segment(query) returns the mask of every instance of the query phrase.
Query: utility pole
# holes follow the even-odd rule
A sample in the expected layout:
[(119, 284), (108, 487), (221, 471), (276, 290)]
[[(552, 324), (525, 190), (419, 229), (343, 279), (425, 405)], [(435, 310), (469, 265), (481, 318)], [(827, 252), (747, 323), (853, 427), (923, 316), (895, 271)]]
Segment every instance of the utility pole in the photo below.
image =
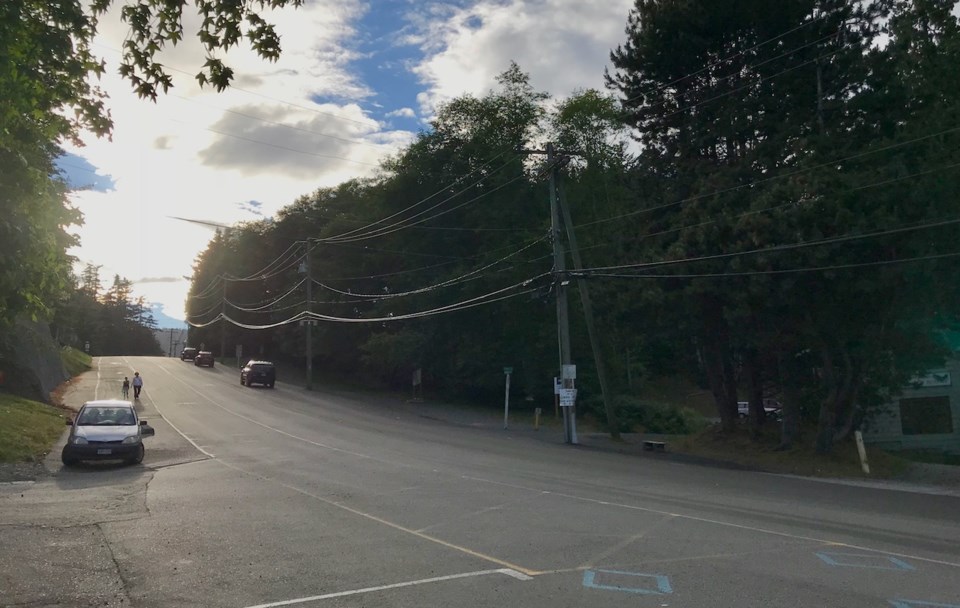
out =
[[(308, 316), (306, 320), (306, 390), (312, 390), (312, 327), (314, 322), (313, 318)], [(306, 244), (305, 266), (306, 278), (307, 312), (312, 314), (312, 285), (311, 262), (311, 248), (310, 241), (307, 239)]]
[(559, 185), (559, 204), (569, 243), (575, 272), (577, 273), (578, 288), (584, 313), (587, 330), (592, 349), (606, 414), (609, 431), (613, 440), (620, 440), (619, 424), (615, 410), (609, 396), (607, 377), (599, 342), (595, 329), (592, 305), (587, 282), (580, 272), (583, 268), (573, 224), (569, 209), (566, 204), (563, 188)]
[(172, 357), (174, 356), (173, 345), (173, 335), (174, 329), (170, 327), (169, 349), (169, 356)]
[[(557, 169), (553, 143), (549, 142), (546, 147), (547, 161), (550, 172), (549, 187), (551, 218), (551, 235), (554, 253), (554, 269), (556, 285), (556, 303), (561, 370), (572, 364), (571, 355), (567, 290), (568, 280), (566, 276), (565, 254), (562, 242), (560, 226), (561, 221), (557, 195)], [(565, 443), (577, 444), (575, 405), (561, 408), (563, 412)], [(572, 388), (573, 379), (563, 378), (562, 388)]]
[(222, 297), (221, 310), (221, 327), (220, 364), (224, 363), (226, 344), (226, 336), (225, 334), (227, 321), (226, 320), (227, 285), (227, 279), (224, 276), (223, 281)]

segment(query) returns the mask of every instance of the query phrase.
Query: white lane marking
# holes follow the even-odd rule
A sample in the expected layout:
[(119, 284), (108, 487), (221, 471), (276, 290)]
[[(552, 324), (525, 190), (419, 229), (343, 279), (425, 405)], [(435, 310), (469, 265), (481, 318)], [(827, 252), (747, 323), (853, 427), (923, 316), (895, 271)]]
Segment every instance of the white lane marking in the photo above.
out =
[(149, 394), (144, 393), (143, 395), (145, 400), (149, 401), (152, 406), (166, 423), (186, 440), (196, 449), (211, 459), (216, 459), (215, 455), (209, 452), (200, 446), (170, 421), (163, 413)]
[(361, 458), (372, 460), (386, 464), (406, 466), (411, 466), (389, 460), (380, 459), (370, 455), (332, 446), (327, 444), (310, 440), (287, 432), (272, 426), (266, 424), (234, 411), (221, 405), (212, 397), (197, 389), (176, 376), (164, 368), (159, 368), (187, 388), (208, 401), (213, 405), (232, 415), (287, 437), (312, 445), (333, 451), (347, 454)]
[[(821, 538), (794, 534), (747, 525), (682, 514), (645, 507), (605, 501), (554, 491), (554, 495), (585, 502), (649, 513), (667, 515), (688, 520), (783, 537), (802, 541), (806, 541), (869, 551), (882, 554), (960, 568), (960, 563), (951, 562), (857, 545)], [(534, 492), (540, 492), (540, 490), (516, 484), (511, 484), (473, 476), (461, 475), (463, 479), (504, 486)]]
[(531, 576), (536, 575), (538, 572), (518, 565), (421, 532), (415, 530), (338, 502), (271, 477), (253, 472), (227, 462), (221, 459), (214, 460), (223, 466), (253, 477), (274, 483), (288, 489), (326, 504), (419, 538), (466, 554), (488, 562), (500, 565), (512, 570)]
[(97, 370), (97, 381), (94, 392), (94, 400), (97, 400), (98, 398), (99, 389), (101, 381), (101, 370), (100, 368), (101, 358), (97, 356), (96, 360)]
[[(943, 565), (960, 568), (960, 563), (951, 562), (835, 541), (728, 522), (656, 509), (607, 501), (552, 491), (546, 491), (525, 486), (461, 474), (459, 478), (532, 492), (552, 494), (571, 499), (606, 506), (671, 516), (684, 519), (783, 537), (798, 540), (828, 544)], [(292, 438), (321, 447), (380, 462), (403, 466), (411, 466), (395, 461), (389, 461), (307, 440), (285, 432), (232, 411), (218, 404), (211, 398), (189, 385), (161, 367), (160, 369), (212, 403), (217, 407), (233, 415)], [(432, 541), (460, 550), (464, 548), (376, 517), (312, 494), (276, 480), (271, 480), (288, 488), (358, 514)], [(226, 465), (239, 471), (269, 479), (230, 465)], [(479, 555), (488, 560), (489, 556)], [(221, 460), (217, 461), (226, 464)]]
[(313, 596), (250, 606), (245, 608), (273, 608), (348, 596), (413, 586), (466, 578), (484, 576), (494, 574), (503, 574), (521, 580), (531, 580), (531, 577), (510, 569), (496, 569), (479, 571), (443, 576), (372, 587)]

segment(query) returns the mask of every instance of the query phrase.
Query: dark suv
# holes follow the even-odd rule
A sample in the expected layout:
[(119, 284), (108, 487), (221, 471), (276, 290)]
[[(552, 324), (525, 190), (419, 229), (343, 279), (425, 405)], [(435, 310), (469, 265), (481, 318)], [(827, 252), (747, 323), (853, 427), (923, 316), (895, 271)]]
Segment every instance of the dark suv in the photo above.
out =
[(211, 351), (199, 351), (196, 355), (194, 359), (194, 366), (205, 366), (214, 367), (214, 357)]
[(182, 351), (180, 357), (182, 361), (190, 360), (194, 360), (197, 353), (199, 349), (192, 347), (185, 347)]
[(276, 379), (276, 370), (273, 362), (250, 360), (240, 372), (240, 381), (241, 385), (251, 386), (256, 383), (272, 388), (274, 387)]

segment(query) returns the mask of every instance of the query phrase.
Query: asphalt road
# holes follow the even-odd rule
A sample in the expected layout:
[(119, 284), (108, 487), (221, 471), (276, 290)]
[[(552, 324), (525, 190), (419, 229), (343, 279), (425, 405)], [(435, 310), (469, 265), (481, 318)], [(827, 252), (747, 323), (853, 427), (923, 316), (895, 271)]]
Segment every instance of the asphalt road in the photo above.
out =
[(74, 403), (119, 395), (119, 381), (137, 368), (146, 380), (140, 411), (156, 429), (142, 466), (92, 465), (63, 471), (53, 460), (54, 475), (35, 483), (0, 484), (0, 606), (393, 607), (667, 607), (840, 606), (853, 608), (960, 607), (960, 497), (845, 485), (684, 464), (655, 456), (639, 458), (531, 439), (528, 433), (436, 420), (408, 404), (323, 391), (307, 392), (279, 381), (276, 389), (240, 387), (235, 369), (201, 368), (173, 359), (102, 358), (67, 396)]

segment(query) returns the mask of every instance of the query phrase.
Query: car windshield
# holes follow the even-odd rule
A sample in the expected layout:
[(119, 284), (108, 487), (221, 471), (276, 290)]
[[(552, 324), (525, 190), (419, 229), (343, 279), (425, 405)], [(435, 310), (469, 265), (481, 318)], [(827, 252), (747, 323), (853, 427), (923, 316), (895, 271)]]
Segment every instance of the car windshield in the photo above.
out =
[(133, 412), (129, 408), (117, 407), (88, 407), (81, 412), (77, 419), (76, 424), (83, 426), (109, 426), (132, 425), (136, 424), (135, 418)]

